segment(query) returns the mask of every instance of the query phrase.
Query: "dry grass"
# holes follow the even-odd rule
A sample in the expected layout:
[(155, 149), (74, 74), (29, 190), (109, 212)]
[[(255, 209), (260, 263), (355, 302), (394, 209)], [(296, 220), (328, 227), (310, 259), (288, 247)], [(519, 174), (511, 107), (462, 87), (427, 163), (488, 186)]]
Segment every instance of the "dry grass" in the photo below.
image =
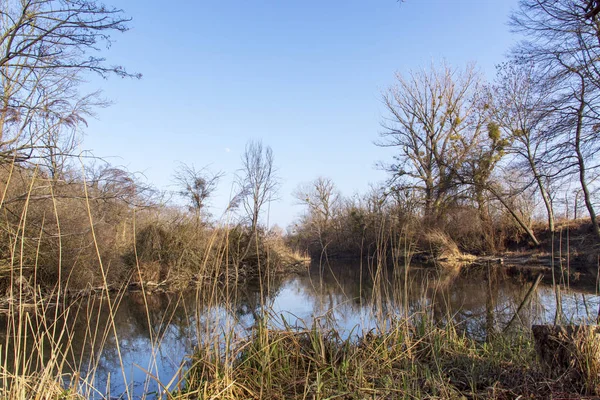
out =
[(593, 329), (582, 330), (579, 335), (575, 338), (575, 349), (576, 347), (575, 357), (576, 361), (573, 367), (578, 373), (580, 378), (584, 385), (587, 393), (595, 395), (600, 395), (600, 338), (598, 334), (598, 330), (596, 327)]
[(467, 263), (472, 262), (477, 258), (471, 255), (462, 253), (455, 242), (446, 234), (439, 230), (432, 230), (425, 233), (421, 241), (421, 249), (429, 254), (433, 257), (432, 261), (437, 265), (445, 269), (454, 269), (459, 268)]
[(199, 350), (195, 355), (188, 373), (185, 387), (176, 394), (177, 398), (220, 398), (324, 399), (333, 398), (347, 399), (430, 398), (461, 399), (465, 396), (472, 398), (511, 398), (516, 394), (536, 395), (540, 388), (534, 383), (535, 375), (527, 365), (533, 361), (534, 354), (528, 341), (520, 339), (510, 343), (502, 341), (481, 345), (457, 333), (452, 324), (442, 328), (436, 327), (420, 315), (408, 319), (395, 321), (384, 330), (375, 330), (357, 337), (342, 339), (333, 328), (317, 327), (298, 330), (271, 330), (263, 323), (259, 323), (249, 339), (239, 342), (229, 357), (219, 357), (205, 348)]
[(553, 326), (539, 325), (532, 328), (536, 346), (536, 350), (542, 367), (547, 375), (566, 383), (583, 388), (584, 393), (591, 395), (600, 395), (600, 327), (594, 325), (590, 326)]
[[(0, 249), (0, 291), (5, 292), (1, 303), (5, 317), (0, 338), (0, 398), (13, 399), (38, 398), (88, 398), (103, 391), (94, 386), (96, 370), (104, 348), (110, 337), (115, 342), (117, 361), (121, 366), (122, 376), (112, 378), (127, 380), (114, 318), (129, 282), (138, 282), (149, 327), (152, 303), (148, 292), (158, 287), (174, 289), (197, 288), (198, 299), (209, 304), (222, 301), (223, 295), (240, 280), (255, 274), (257, 267), (279, 269), (287, 262), (305, 261), (285, 248), (279, 235), (257, 236), (250, 252), (243, 252), (251, 239), (243, 227), (212, 227), (200, 219), (167, 209), (156, 210), (119, 197), (122, 186), (100, 182), (90, 183), (76, 179), (70, 182), (51, 181), (37, 170), (14, 166), (0, 172), (0, 234), (2, 238)], [(86, 329), (77, 329), (69, 322), (82, 313), (88, 316)], [(76, 357), (73, 349), (79, 346), (89, 349), (94, 356), (88, 360)], [(162, 337), (148, 331), (153, 346), (158, 347)], [(128, 389), (124, 398), (132, 398)]]
[[(148, 282), (169, 283), (173, 288), (196, 287), (196, 305), (218, 305), (232, 312), (238, 284), (260, 269), (260, 292), (254, 326), (247, 335), (239, 337), (232, 325), (196, 327), (199, 343), (180, 381), (160, 382), (168, 399), (296, 398), (300, 399), (425, 398), (546, 398), (556, 391), (579, 393), (576, 384), (544, 373), (536, 365), (532, 342), (527, 332), (511, 337), (499, 336), (483, 344), (465, 336), (448, 315), (444, 327), (433, 323), (426, 308), (403, 319), (391, 320), (379, 314), (380, 328), (342, 338), (333, 321), (312, 322), (303, 328), (272, 329), (268, 324), (266, 298), (282, 266), (305, 261), (304, 255), (290, 251), (279, 235), (267, 232), (253, 237), (242, 227), (211, 227), (171, 211), (168, 219), (156, 220), (156, 215), (140, 216), (135, 209), (95, 198), (94, 186), (75, 186), (84, 193), (80, 198), (60, 198), (55, 193), (69, 193), (66, 188), (47, 190), (45, 177), (35, 178), (35, 171), (20, 171), (25, 177), (14, 187), (7, 176), (0, 205), (3, 242), (1, 250), (7, 319), (4, 332), (0, 333), (0, 399), (85, 399), (102, 392), (93, 379), (109, 339), (115, 343), (115, 361), (121, 368), (121, 375), (111, 379), (127, 381), (125, 360), (121, 351), (115, 318), (130, 278), (146, 284), (139, 285), (144, 312), (137, 316), (150, 322), (156, 304), (149, 293)], [(583, 339), (575, 341), (576, 361), (572, 364), (590, 392), (597, 390), (598, 342)], [(439, 260), (451, 261), (463, 258), (457, 245), (440, 231), (429, 231), (426, 243)], [(413, 243), (405, 237), (388, 237), (388, 231), (381, 231), (380, 246), (395, 246), (391, 252), (410, 255)], [(70, 292), (94, 285), (99, 295), (72, 300)], [(368, 268), (375, 282), (381, 281), (383, 256)], [(394, 293), (372, 291), (372, 297), (408, 296), (408, 279), (405, 286)], [(91, 350), (93, 356), (88, 359), (74, 357), (75, 342)], [(71, 322), (79, 313), (88, 316), (86, 330), (78, 330)], [(148, 334), (153, 349), (158, 348), (164, 336), (149, 328)], [(122, 210), (121, 220), (108, 218), (115, 209)], [(134, 398), (128, 387), (122, 398)], [(18, 197), (9, 205), (3, 200)]]

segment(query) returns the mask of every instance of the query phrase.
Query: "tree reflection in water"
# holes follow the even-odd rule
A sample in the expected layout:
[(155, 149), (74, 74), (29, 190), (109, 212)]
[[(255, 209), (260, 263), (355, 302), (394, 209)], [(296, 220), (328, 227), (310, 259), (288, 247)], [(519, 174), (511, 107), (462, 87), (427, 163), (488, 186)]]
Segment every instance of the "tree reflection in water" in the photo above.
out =
[[(391, 319), (409, 315), (424, 315), (442, 326), (452, 318), (464, 333), (480, 340), (501, 331), (513, 315), (529, 288), (530, 282), (522, 277), (512, 277), (501, 267), (481, 267), (442, 272), (429, 268), (412, 267), (407, 275), (401, 270), (379, 270), (373, 273), (373, 266), (365, 264), (338, 263), (325, 265), (314, 265), (304, 274), (292, 276), (270, 276), (261, 282), (252, 281), (237, 285), (220, 283), (199, 290), (180, 294), (131, 292), (123, 294), (113, 317), (119, 344), (118, 349), (105, 299), (95, 298), (74, 303), (64, 315), (55, 321), (33, 320), (30, 331), (42, 329), (42, 325), (56, 323), (57, 336), (64, 326), (71, 336), (46, 337), (46, 346), (63, 350), (66, 360), (64, 370), (71, 373), (78, 371), (85, 380), (101, 392), (95, 395), (118, 395), (125, 390), (121, 369), (122, 364), (132, 395), (139, 397), (148, 392), (161, 392), (157, 381), (165, 383), (182, 375), (188, 356), (198, 344), (222, 348), (233, 345), (248, 335), (258, 318), (265, 316), (273, 328), (308, 327), (314, 323), (333, 324), (342, 336), (356, 335), (382, 325)], [(524, 307), (513, 329), (551, 321), (554, 315), (554, 289), (542, 283), (528, 306)], [(572, 287), (563, 293), (563, 311), (569, 320), (576, 321), (595, 316), (599, 300), (592, 287)], [(4, 344), (10, 327), (6, 317), (1, 317), (0, 322), (6, 329), (0, 330), (1, 339)], [(45, 353), (37, 365), (30, 365), (30, 370), (43, 368)], [(14, 337), (12, 333), (7, 343), (14, 346)], [(31, 346), (30, 351), (38, 351), (40, 346)], [(95, 397), (90, 390), (87, 396)]]

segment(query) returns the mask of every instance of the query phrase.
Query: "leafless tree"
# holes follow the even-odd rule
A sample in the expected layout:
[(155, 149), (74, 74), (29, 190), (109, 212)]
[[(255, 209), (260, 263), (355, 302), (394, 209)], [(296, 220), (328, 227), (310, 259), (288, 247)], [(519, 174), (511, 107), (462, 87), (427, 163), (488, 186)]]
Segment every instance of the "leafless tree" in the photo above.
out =
[(550, 80), (556, 91), (556, 97), (553, 103), (555, 116), (553, 133), (552, 164), (558, 169), (569, 172), (576, 176), (581, 186), (583, 197), (597, 241), (600, 242), (600, 229), (592, 195), (594, 188), (590, 185), (591, 178), (599, 173), (600, 136), (598, 134), (600, 123), (600, 21), (594, 12), (595, 6), (591, 2), (575, 0), (521, 0), (519, 8), (512, 17), (512, 24), (516, 31), (526, 34), (527, 40), (523, 41), (515, 51), (516, 59), (522, 62), (535, 62), (544, 72), (546, 79)]
[(546, 149), (552, 144), (551, 133), (554, 128), (553, 113), (553, 99), (554, 89), (544, 77), (542, 72), (536, 69), (533, 64), (506, 63), (499, 68), (497, 83), (493, 86), (492, 107), (493, 118), (498, 122), (500, 128), (506, 131), (509, 139), (509, 145), (506, 152), (514, 156), (514, 166), (513, 171), (522, 171), (520, 178), (524, 178), (522, 184), (524, 189), (534, 184), (542, 199), (546, 209), (549, 231), (554, 232), (554, 212), (550, 194), (548, 189), (549, 181), (555, 174), (548, 170), (547, 154)]
[[(95, 72), (104, 77), (111, 75), (139, 77), (118, 66), (108, 65), (101, 55), (101, 47), (108, 47), (111, 42), (111, 33), (126, 32), (128, 20), (120, 9), (112, 8), (91, 0), (5, 0), (0, 3), (0, 160), (26, 160), (32, 157), (41, 157), (49, 161), (56, 173), (57, 155), (66, 152), (61, 147), (65, 142), (59, 138), (65, 129), (70, 136), (91, 114), (93, 107), (104, 104), (97, 95), (80, 95), (78, 90), (86, 72)], [(67, 151), (73, 141), (67, 140)]]
[(211, 172), (205, 167), (197, 170), (193, 165), (189, 166), (185, 164), (181, 164), (174, 176), (175, 181), (179, 187), (178, 194), (188, 201), (190, 210), (197, 214), (198, 216), (204, 212), (207, 206), (207, 201), (217, 188), (219, 181), (224, 175), (222, 171), (215, 173)]
[(91, 188), (87, 196), (90, 200), (121, 203), (133, 208), (140, 209), (152, 206), (157, 198), (157, 191), (152, 187), (144, 182), (139, 175), (128, 171), (123, 167), (115, 166), (98, 159), (94, 159), (94, 162), (85, 166), (85, 180), (78, 176), (73, 176), (71, 184), (76, 185), (83, 181)]
[(585, 17), (588, 18), (593, 18), (597, 17), (600, 12), (600, 1), (594, 0), (588, 0), (585, 9), (586, 12)]
[(279, 187), (279, 180), (276, 174), (272, 149), (268, 146), (264, 147), (261, 141), (251, 141), (247, 143), (244, 154), (242, 156), (242, 167), (236, 176), (236, 180), (242, 194), (242, 204), (249, 221), (251, 234), (256, 233), (263, 208), (269, 201), (274, 200)]
[(327, 248), (328, 242), (327, 237), (331, 222), (341, 206), (341, 196), (332, 180), (328, 178), (320, 177), (308, 184), (301, 185), (294, 191), (293, 195), (300, 204), (307, 206), (308, 210), (307, 221), (316, 234), (320, 245), (323, 250)]
[[(506, 149), (509, 143), (509, 139), (503, 136), (497, 123), (490, 121), (487, 125), (487, 135), (480, 138), (478, 145), (471, 150), (455, 174), (455, 178), (465, 187), (465, 191), (474, 202), (478, 210), (480, 220), (482, 224), (482, 231), (487, 250), (494, 250), (495, 244), (492, 220), (489, 214), (489, 204), (492, 199), (498, 201), (509, 213), (522, 230), (526, 233), (535, 246), (539, 245), (539, 242), (530, 226), (518, 208), (513, 205), (514, 198), (523, 192), (522, 188), (515, 193), (511, 190), (507, 191), (503, 188), (507, 182), (505, 176), (497, 173), (498, 166), (504, 157)], [(482, 107), (489, 110), (488, 103), (484, 103)]]
[[(399, 150), (394, 163), (384, 166), (392, 175), (390, 182), (393, 191), (413, 191), (422, 199), (422, 208), (425, 223), (428, 227), (442, 219), (445, 211), (451, 206), (464, 200), (473, 201), (477, 204), (482, 225), (487, 230), (491, 224), (487, 209), (489, 195), (503, 205), (536, 245), (539, 243), (529, 226), (511, 205), (507, 195), (494, 180), (494, 170), (504, 155), (508, 142), (492, 119), (490, 91), (472, 65), (461, 72), (444, 64), (438, 68), (433, 67), (427, 71), (412, 72), (406, 76), (397, 75), (397, 84), (384, 94), (384, 103), (390, 115), (383, 123), (385, 130), (382, 134), (383, 140), (379, 145), (395, 147)], [(483, 235), (490, 246), (494, 238), (489, 231)]]
[(397, 73), (396, 84), (384, 93), (383, 100), (389, 115), (383, 122), (382, 140), (378, 145), (398, 148), (398, 152), (393, 163), (384, 166), (392, 175), (391, 183), (396, 190), (413, 190), (420, 194), (423, 200), (423, 208), (426, 219), (436, 218), (451, 199), (455, 181), (454, 174), (465, 161), (472, 149), (478, 145), (478, 141), (485, 125), (478, 107), (478, 98), (481, 85), (480, 77), (471, 64), (461, 72), (445, 64), (438, 67), (433, 66), (428, 70), (422, 70), (403, 75)]

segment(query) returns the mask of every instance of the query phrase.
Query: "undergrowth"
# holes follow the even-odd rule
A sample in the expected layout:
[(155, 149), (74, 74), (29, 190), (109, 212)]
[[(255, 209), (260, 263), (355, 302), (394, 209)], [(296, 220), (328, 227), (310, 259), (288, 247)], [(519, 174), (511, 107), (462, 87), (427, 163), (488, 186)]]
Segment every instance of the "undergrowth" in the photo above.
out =
[(393, 320), (385, 329), (377, 329), (361, 334), (342, 338), (335, 329), (317, 324), (305, 329), (270, 329), (264, 321), (259, 322), (248, 339), (240, 341), (227, 356), (210, 348), (199, 348), (191, 358), (183, 387), (172, 395), (176, 398), (215, 398), (234, 399), (238, 398), (305, 399), (354, 399), (437, 398), (452, 399), (475, 398), (513, 398), (520, 396), (546, 398), (551, 388), (543, 385), (535, 366), (535, 353), (530, 338), (524, 333), (509, 338), (499, 337), (485, 343), (480, 343), (461, 334), (454, 325), (436, 326), (423, 315), (415, 315), (408, 319)]

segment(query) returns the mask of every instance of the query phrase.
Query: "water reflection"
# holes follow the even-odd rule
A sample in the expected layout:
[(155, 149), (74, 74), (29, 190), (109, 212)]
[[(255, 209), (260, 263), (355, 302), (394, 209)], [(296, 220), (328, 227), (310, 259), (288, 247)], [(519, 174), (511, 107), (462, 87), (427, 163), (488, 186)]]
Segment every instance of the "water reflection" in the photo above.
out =
[[(172, 383), (169, 389), (175, 388), (184, 368), (186, 357), (199, 343), (223, 348), (225, 336), (233, 343), (246, 336), (260, 315), (267, 315), (272, 327), (309, 326), (314, 323), (334, 324), (345, 337), (369, 330), (391, 318), (424, 312), (437, 323), (443, 324), (452, 318), (465, 333), (480, 340), (485, 340), (488, 335), (502, 331), (527, 293), (531, 282), (521, 276), (510, 276), (506, 269), (486, 267), (443, 273), (431, 269), (414, 267), (409, 270), (375, 270), (367, 264), (339, 264), (322, 266), (316, 265), (304, 274), (288, 277), (274, 276), (259, 282), (247, 282), (237, 287), (222, 283), (185, 294), (145, 294), (133, 292), (114, 299), (112, 320), (106, 300), (98, 298), (88, 302), (77, 302), (69, 308), (61, 310), (62, 316), (55, 318), (52, 312), (45, 321), (37, 320), (30, 324), (32, 331), (46, 328), (48, 333), (41, 344), (17, 342), (31, 350), (44, 348), (66, 348), (64, 372), (79, 371), (90, 386), (97, 388), (99, 393), (83, 387), (82, 391), (89, 397), (117, 396), (127, 391), (133, 398), (141, 398), (146, 393), (164, 390), (157, 382)], [(597, 315), (599, 301), (592, 284), (587, 288), (583, 282), (578, 286), (563, 291), (562, 306), (566, 319), (575, 322)], [(553, 321), (556, 307), (554, 289), (546, 283), (542, 283), (531, 301), (521, 312), (514, 328)], [(0, 344), (9, 349), (7, 365), (11, 365), (11, 349), (19, 336), (8, 318), (4, 317), (0, 322), (5, 329), (0, 330)], [(32, 369), (41, 369), (51, 355), (43, 353)], [(65, 325), (70, 335), (59, 335)], [(56, 330), (47, 329), (51, 324), (56, 324)]]

